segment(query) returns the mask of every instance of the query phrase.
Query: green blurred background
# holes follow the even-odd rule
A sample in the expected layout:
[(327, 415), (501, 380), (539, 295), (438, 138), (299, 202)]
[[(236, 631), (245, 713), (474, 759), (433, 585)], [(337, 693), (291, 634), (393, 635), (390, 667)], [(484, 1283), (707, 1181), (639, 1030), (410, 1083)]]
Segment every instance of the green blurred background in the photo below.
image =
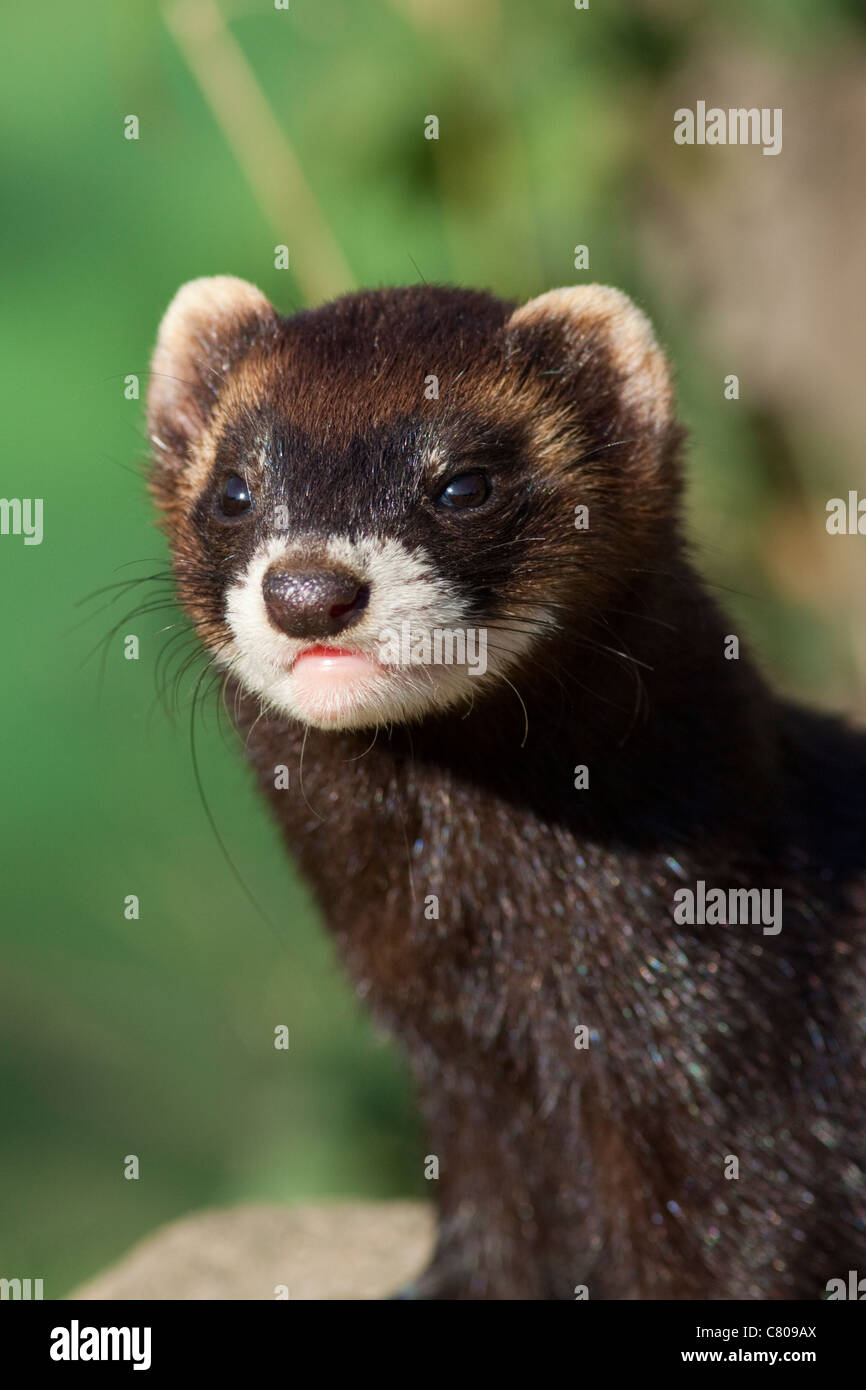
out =
[[(863, 539), (825, 535), (825, 500), (864, 485), (862, 151), (866, 134), (863, 8), (849, 0), (727, 0), (721, 7), (680, 0), (574, 8), (570, 0), (295, 0), (282, 12), (268, 0), (192, 0), (169, 5), (49, 2), (7, 8), (2, 22), (4, 495), (44, 498), (44, 544), (2, 536), (4, 781), (0, 1000), (0, 1274), (44, 1279), (46, 1296), (61, 1296), (160, 1223), (200, 1207), (246, 1201), (422, 1193), (422, 1145), (402, 1063), (365, 1020), (213, 709), (198, 730), (201, 776), (219, 833), (279, 931), (273, 933), (243, 896), (223, 858), (197, 792), (188, 742), (193, 669), (171, 720), (156, 699), (155, 663), (176, 617), (160, 611), (123, 621), (139, 595), (77, 606), (94, 589), (165, 566), (143, 481), (143, 402), (124, 398), (126, 374), (145, 375), (158, 320), (177, 286), (192, 276), (230, 272), (256, 281), (284, 311), (357, 285), (450, 280), (524, 298), (556, 285), (592, 279), (624, 286), (652, 314), (676, 364), (684, 416), (692, 432), (690, 510), (698, 557), (780, 686), (830, 707), (865, 712)], [(784, 107), (784, 152), (675, 147), (673, 110), (696, 102)], [(122, 659), (126, 632), (141, 637), (141, 660)], [(273, 1025), (290, 1027), (291, 1050), (274, 1051)], [(140, 1156), (140, 1181), (123, 1180), (123, 1158)], [(738, 373), (741, 399), (724, 400), (723, 378)], [(141, 895), (140, 921), (123, 918), (128, 893)], [(575, 245), (589, 246), (590, 271), (574, 271)], [(290, 246), (291, 270), (273, 268), (277, 244)], [(439, 142), (423, 139), (427, 114), (440, 118)], [(140, 118), (138, 141), (123, 136), (128, 114)]]

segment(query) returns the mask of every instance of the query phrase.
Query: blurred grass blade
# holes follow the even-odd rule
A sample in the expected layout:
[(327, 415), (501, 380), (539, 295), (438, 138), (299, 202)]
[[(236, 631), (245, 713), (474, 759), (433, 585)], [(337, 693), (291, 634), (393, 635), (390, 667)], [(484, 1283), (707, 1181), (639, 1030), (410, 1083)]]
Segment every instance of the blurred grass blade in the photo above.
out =
[(290, 246), (292, 272), (308, 303), (329, 299), (354, 287), (354, 277), (307, 181), (294, 150), (278, 122), (242, 50), (227, 27), (215, 0), (171, 0), (162, 6), (164, 20), (186, 60), (261, 207), (270, 222), (279, 243)]

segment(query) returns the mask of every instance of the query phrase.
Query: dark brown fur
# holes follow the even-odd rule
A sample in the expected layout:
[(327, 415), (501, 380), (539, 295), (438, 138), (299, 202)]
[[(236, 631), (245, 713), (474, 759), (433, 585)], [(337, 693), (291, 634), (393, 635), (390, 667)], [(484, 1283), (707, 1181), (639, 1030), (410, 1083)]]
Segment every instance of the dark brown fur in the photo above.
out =
[[(258, 486), (288, 503), (301, 530), (372, 530), (422, 543), (485, 617), (526, 624), (537, 602), (555, 600), (560, 630), (544, 636), (511, 680), (464, 710), (372, 734), (303, 730), (233, 686), (228, 694), (259, 781), (363, 999), (408, 1050), (440, 1175), (438, 1252), (415, 1292), (419, 1297), (571, 1299), (578, 1284), (605, 1298), (820, 1298), (828, 1279), (866, 1268), (863, 1102), (866, 740), (836, 721), (796, 708), (773, 695), (748, 658), (724, 660), (725, 621), (692, 569), (679, 535), (679, 428), (663, 408), (649, 422), (625, 404), (616, 354), (596, 324), (512, 326), (513, 306), (475, 292), (421, 289), (364, 293), (286, 320), (263, 307), (235, 315), (209, 334), (196, 324), (171, 388), (153, 379), (150, 422), (158, 443), (153, 485), (172, 545), (181, 599), (213, 649), (225, 638), (221, 595), (255, 539), (221, 538), (209, 529), (207, 502), (215, 470), (248, 454), (263, 429), (283, 442)], [(410, 461), (431, 440), (457, 459), (490, 461), (502, 480), (502, 501), (483, 521), (441, 529), (424, 511), (423, 479)], [(750, 926), (677, 926), (674, 892), (701, 879), (713, 887), (782, 888), (785, 925), (777, 937)], [(591, 530), (574, 532), (575, 505), (590, 505)], [(440, 375), (440, 399), (423, 399), (426, 374)], [(574, 790), (574, 765), (589, 765), (590, 789)], [(274, 766), (289, 765), (290, 789), (274, 790)], [(575, 1049), (575, 1026), (591, 1028), (591, 1047)], [(439, 896), (439, 920), (424, 916), (427, 895)], [(739, 1158), (739, 1179), (724, 1178), (727, 1155)]]

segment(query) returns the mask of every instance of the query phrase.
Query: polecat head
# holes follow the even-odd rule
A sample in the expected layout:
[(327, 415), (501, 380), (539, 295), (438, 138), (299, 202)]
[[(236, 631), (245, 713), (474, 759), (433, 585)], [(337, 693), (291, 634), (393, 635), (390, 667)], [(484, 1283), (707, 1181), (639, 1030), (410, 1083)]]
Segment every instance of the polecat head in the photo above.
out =
[(273, 710), (327, 730), (405, 721), (484, 698), (487, 689), (538, 661), (543, 649), (609, 603), (632, 559), (655, 547), (677, 488), (676, 442), (669, 372), (646, 319), (623, 294), (595, 285), (552, 291), (518, 308), (485, 294), (435, 286), (363, 292), (290, 318), (281, 318), (257, 289), (237, 279), (218, 277), (190, 282), (177, 293), (160, 326), (149, 391), (149, 429), (155, 452), (152, 485), (172, 547), (181, 599), (214, 657)]

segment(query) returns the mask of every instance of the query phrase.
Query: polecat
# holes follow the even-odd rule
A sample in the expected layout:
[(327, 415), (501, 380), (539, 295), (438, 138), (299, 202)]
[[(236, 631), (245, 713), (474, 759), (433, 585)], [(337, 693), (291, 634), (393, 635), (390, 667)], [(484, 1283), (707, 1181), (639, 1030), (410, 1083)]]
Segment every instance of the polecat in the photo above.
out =
[[(745, 1298), (820, 1298), (830, 1279), (866, 1267), (863, 1094), (866, 738), (774, 696), (745, 653), (732, 661), (728, 626), (688, 561), (680, 528), (681, 442), (668, 366), (646, 319), (621, 292), (594, 286), (557, 290), (518, 307), (481, 292), (429, 287), (362, 292), (284, 319), (252, 285), (219, 277), (183, 286), (161, 323), (149, 394), (154, 492), (171, 545), (180, 598), (229, 685), (229, 700), (263, 791), (319, 903), (359, 994), (408, 1051), (438, 1167), (438, 1247), (413, 1293), (420, 1298)], [(486, 659), (472, 664), (458, 636), (483, 635)]]

